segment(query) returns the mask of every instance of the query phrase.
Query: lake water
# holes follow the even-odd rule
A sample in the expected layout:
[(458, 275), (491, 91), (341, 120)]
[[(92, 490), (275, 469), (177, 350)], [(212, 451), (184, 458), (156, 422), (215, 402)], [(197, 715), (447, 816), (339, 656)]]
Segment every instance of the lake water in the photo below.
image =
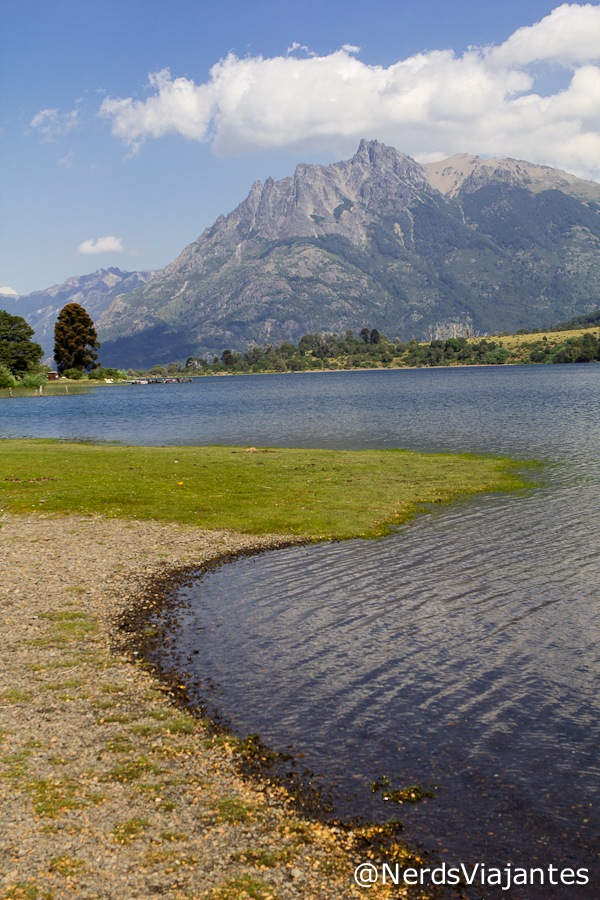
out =
[[(483, 496), (433, 516), (424, 516), (381, 541), (357, 541), (275, 551), (223, 566), (180, 592), (180, 624), (174, 635), (174, 654), (193, 655), (193, 676), (209, 687), (197, 697), (218, 708), (240, 734), (258, 731), (275, 750), (292, 749), (306, 765), (336, 789), (340, 816), (359, 812), (385, 820), (392, 813), (404, 820), (407, 838), (439, 852), (448, 862), (587, 867), (592, 880), (587, 887), (521, 888), (496, 894), (505, 897), (599, 898), (600, 698), (600, 365), (411, 370), (204, 379), (192, 384), (105, 389), (83, 397), (15, 399), (0, 404), (0, 435), (73, 437), (150, 444), (220, 443), (338, 448), (395, 447), (499, 453), (547, 462), (542, 486), (518, 496)], [(414, 806), (385, 803), (368, 785), (385, 774), (395, 786), (438, 784), (437, 798)]]

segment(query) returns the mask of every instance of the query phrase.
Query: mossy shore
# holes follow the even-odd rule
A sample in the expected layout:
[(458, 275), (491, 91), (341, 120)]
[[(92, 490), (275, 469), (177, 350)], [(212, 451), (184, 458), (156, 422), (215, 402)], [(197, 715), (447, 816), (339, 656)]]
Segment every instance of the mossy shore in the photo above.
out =
[(212, 446), (208, 447), (127, 447), (119, 445), (98, 445), (42, 440), (0, 440), (0, 508), (13, 513), (42, 512), (46, 515), (72, 513), (192, 525), (206, 529), (227, 529), (252, 535), (283, 533), (314, 539), (339, 539), (378, 536), (403, 523), (430, 504), (441, 505), (479, 493), (512, 490), (524, 487), (518, 464), (508, 458), (462, 454), (433, 454), (394, 450), (343, 451)]

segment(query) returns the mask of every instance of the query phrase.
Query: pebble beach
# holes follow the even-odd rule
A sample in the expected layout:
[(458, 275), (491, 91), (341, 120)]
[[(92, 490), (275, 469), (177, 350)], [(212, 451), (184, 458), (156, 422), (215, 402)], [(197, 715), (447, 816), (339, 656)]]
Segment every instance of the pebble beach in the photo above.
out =
[(241, 775), (234, 764), (235, 746), (180, 706), (145, 666), (118, 646), (117, 617), (132, 607), (150, 580), (174, 570), (231, 554), (290, 543), (287, 535), (260, 537), (152, 523), (79, 516), (58, 517), (4, 515), (0, 520), (0, 610), (2, 625), (0, 688), (0, 898), (129, 900), (154, 897), (277, 900), (337, 900), (365, 895), (352, 881), (358, 840), (354, 832), (301, 817), (283, 786)]

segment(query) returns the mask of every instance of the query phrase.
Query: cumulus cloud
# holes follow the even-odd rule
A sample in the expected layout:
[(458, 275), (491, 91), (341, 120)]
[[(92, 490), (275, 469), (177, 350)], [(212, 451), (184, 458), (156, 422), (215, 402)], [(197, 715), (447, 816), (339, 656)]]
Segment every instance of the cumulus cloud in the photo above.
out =
[(17, 291), (10, 287), (0, 287), (0, 295), (15, 297), (18, 297), (19, 295)]
[(90, 239), (84, 242), (77, 248), (77, 252), (84, 255), (95, 254), (110, 252), (124, 252), (123, 240), (114, 236), (101, 237), (96, 240)]
[[(328, 149), (338, 157), (354, 152), (360, 137), (380, 139), (422, 161), (436, 160), (460, 151), (480, 154), (517, 157), (566, 169), (584, 177), (600, 177), (600, 5), (563, 4), (534, 25), (519, 29), (500, 46), (472, 47), (460, 57), (448, 50), (419, 53), (386, 67), (365, 64), (355, 57), (359, 48), (348, 45), (325, 56), (237, 57), (232, 53), (211, 68), (207, 82), (198, 85), (188, 78), (173, 78), (168, 68), (150, 75), (151, 96), (144, 100), (105, 97), (99, 114), (112, 119), (112, 132), (136, 151), (146, 139), (177, 132), (189, 140), (211, 142), (216, 155), (226, 156), (259, 150), (284, 149), (300, 153)], [(535, 77), (541, 66), (560, 66), (567, 79), (567, 87), (547, 97), (535, 91)]]
[(554, 10), (550, 14), (534, 25), (520, 28), (505, 42), (497, 48), (489, 48), (488, 53), (489, 59), (497, 64), (508, 65), (525, 65), (538, 61), (553, 61), (568, 67), (600, 58), (600, 7), (592, 5), (564, 4)]
[(316, 56), (317, 54), (309, 49), (308, 45), (302, 45), (298, 42), (294, 42), (291, 46), (286, 49), (288, 54), (296, 52), (297, 50), (301, 50), (305, 52), (309, 56)]

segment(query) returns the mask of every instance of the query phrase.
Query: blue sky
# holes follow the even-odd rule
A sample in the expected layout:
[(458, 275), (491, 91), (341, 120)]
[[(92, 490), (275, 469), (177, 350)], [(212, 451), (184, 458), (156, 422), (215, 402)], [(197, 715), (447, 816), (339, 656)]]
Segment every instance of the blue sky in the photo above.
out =
[(246, 196), (254, 180), (291, 175), (298, 162), (326, 163), (353, 155), (361, 137), (377, 138), (424, 162), (461, 152), (516, 157), (561, 168), (600, 181), (600, 6), (507, 0), (502, 3), (385, 0), (221, 2), (110, 0), (0, 0), (0, 166), (0, 284), (24, 294), (109, 265), (132, 271), (166, 266), (221, 213), (227, 213)]

